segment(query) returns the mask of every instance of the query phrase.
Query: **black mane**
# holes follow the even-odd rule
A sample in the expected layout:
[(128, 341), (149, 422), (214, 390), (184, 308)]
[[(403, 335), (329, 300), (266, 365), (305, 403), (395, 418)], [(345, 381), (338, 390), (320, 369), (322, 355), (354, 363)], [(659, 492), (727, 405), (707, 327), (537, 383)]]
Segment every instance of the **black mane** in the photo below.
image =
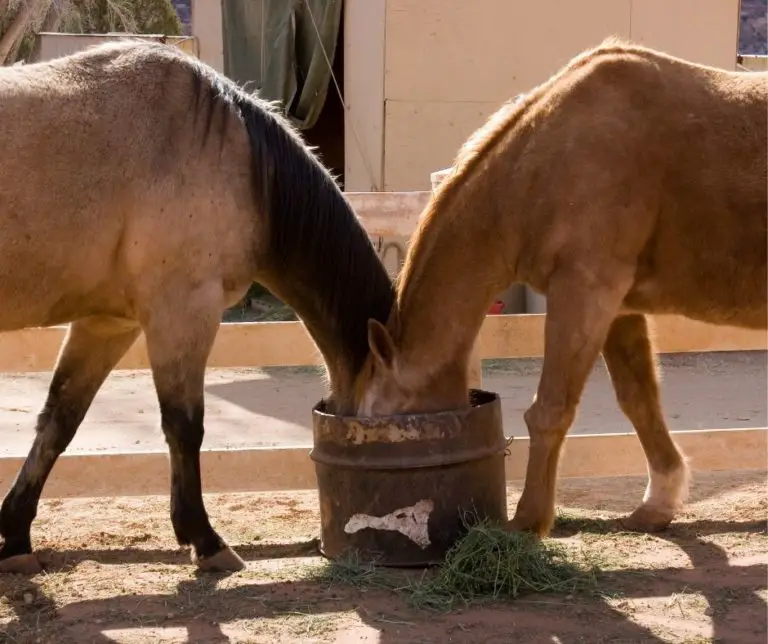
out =
[[(208, 102), (204, 138), (211, 135), (218, 105), (227, 104), (243, 122), (248, 132), (252, 153), (253, 182), (257, 204), (269, 221), (269, 280), (263, 283), (296, 311), (322, 349), (322, 334), (333, 336), (324, 340), (332, 343), (335, 359), (343, 358), (352, 378), (359, 372), (368, 354), (367, 322), (370, 317), (385, 324), (394, 303), (394, 288), (386, 271), (377, 256), (372, 243), (334, 179), (284, 117), (269, 103), (246, 93), (229, 80), (203, 65), (197, 65), (195, 92), (198, 107)], [(227, 117), (219, 120), (220, 128), (226, 128)], [(200, 102), (199, 97), (207, 94), (210, 100)]]

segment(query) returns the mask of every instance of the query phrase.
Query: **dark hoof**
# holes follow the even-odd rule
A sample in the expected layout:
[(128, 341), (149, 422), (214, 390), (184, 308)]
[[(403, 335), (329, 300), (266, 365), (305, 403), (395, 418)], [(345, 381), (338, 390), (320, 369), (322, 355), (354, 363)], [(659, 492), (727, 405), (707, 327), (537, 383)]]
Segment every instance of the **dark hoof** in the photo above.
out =
[(197, 558), (193, 555), (193, 560), (201, 571), (212, 572), (233, 572), (242, 570), (246, 568), (246, 563), (229, 547), (227, 546), (217, 553), (209, 557)]
[(34, 575), (42, 572), (43, 568), (36, 554), (23, 554), (21, 555), (16, 555), (0, 560), (0, 574), (11, 574)]
[(627, 517), (619, 519), (620, 524), (625, 530), (634, 532), (651, 533), (663, 531), (670, 525), (674, 517), (671, 513), (663, 511), (646, 506), (639, 506), (632, 514)]

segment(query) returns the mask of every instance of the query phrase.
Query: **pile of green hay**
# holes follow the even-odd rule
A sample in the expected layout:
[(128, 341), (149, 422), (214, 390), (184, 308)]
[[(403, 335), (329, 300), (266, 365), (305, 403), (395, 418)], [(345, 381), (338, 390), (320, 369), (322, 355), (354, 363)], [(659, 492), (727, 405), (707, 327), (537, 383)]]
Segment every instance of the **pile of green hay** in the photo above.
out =
[(504, 598), (515, 598), (524, 593), (554, 593), (571, 594), (591, 587), (595, 584), (596, 567), (586, 561), (576, 561), (576, 554), (568, 551), (560, 544), (552, 540), (541, 540), (529, 533), (513, 533), (505, 531), (503, 527), (483, 522), (470, 528), (465, 536), (452, 547), (432, 578), (426, 578), (411, 587), (412, 600), (419, 606), (447, 609), (457, 603), (473, 603)]
[(571, 594), (593, 588), (596, 583), (597, 566), (589, 558), (567, 549), (556, 541), (549, 539), (540, 540), (531, 534), (506, 532), (503, 527), (484, 521), (469, 527), (466, 535), (449, 550), (443, 563), (435, 569), (426, 571), (417, 579), (393, 571), (359, 563), (355, 556), (331, 563), (322, 574), (326, 580), (354, 584), (360, 587), (386, 589), (405, 594), (410, 602), (417, 607), (438, 610), (448, 610), (459, 604), (468, 604), (516, 597), (526, 593)]

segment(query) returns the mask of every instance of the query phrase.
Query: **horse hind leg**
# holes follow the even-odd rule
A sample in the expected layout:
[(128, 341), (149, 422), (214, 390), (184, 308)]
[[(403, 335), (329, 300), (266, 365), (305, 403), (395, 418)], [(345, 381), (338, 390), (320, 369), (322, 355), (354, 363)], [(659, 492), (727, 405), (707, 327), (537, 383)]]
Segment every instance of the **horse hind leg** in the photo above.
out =
[(618, 318), (613, 322), (603, 349), (603, 356), (611, 378), (618, 402), (623, 412), (633, 425), (646, 455), (649, 479), (642, 504), (628, 517), (621, 521), (625, 527), (632, 530), (647, 532), (662, 530), (669, 525), (684, 502), (688, 493), (689, 471), (685, 459), (673, 440), (662, 415), (658, 381), (646, 319), (643, 315), (626, 315)]
[(610, 266), (603, 270), (600, 277), (592, 278), (570, 271), (553, 275), (547, 290), (547, 311), (545, 325), (545, 349), (541, 376), (536, 398), (524, 415), (530, 438), (529, 456), (524, 487), (515, 515), (508, 525), (507, 530), (528, 530), (544, 537), (554, 524), (556, 483), (559, 458), (566, 435), (573, 422), (584, 387), (631, 281), (631, 277), (619, 267)]
[[(169, 296), (149, 312), (144, 327), (149, 357), (160, 408), (162, 429), (169, 447), (171, 466), (171, 521), (178, 543), (183, 546), (192, 545), (192, 558), (202, 570), (233, 571), (243, 569), (245, 565), (238, 555), (232, 551), (212, 527), (203, 503), (200, 464), (200, 452), (204, 435), (204, 377), (207, 360), (220, 324), (223, 298), (218, 287), (210, 286), (190, 293), (184, 289), (176, 289), (186, 297), (183, 304), (176, 302)], [(183, 311), (186, 323), (179, 320), (178, 312)]]
[(140, 334), (139, 325), (123, 320), (93, 317), (77, 321), (71, 324), (56, 365), (44, 406), (38, 417), (34, 442), (24, 463), (0, 508), (0, 535), (3, 539), (0, 555), (0, 572), (34, 573), (40, 570), (40, 565), (32, 551), (30, 530), (44, 485), (58, 457), (68, 447), (100, 387), (110, 372)]

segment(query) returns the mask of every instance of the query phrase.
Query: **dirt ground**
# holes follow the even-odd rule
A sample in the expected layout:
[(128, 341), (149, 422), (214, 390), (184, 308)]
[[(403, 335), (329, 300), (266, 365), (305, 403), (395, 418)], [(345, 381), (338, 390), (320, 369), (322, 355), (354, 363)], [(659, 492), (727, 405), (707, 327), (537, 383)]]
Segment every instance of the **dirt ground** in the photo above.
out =
[[(316, 554), (319, 520), (316, 492), (210, 495), (205, 499), (215, 525), (249, 565), (245, 571), (231, 575), (197, 575), (185, 552), (176, 547), (168, 520), (168, 498), (117, 498), (44, 501), (32, 534), (48, 570), (34, 577), (0, 576), (0, 642), (107, 643), (192, 642), (198, 644), (242, 642), (413, 644), (455, 642), (465, 643), (676, 642), (683, 643), (724, 642), (731, 644), (765, 643), (768, 558), (766, 472), (696, 473), (690, 504), (678, 521), (664, 533), (646, 535), (621, 532), (615, 519), (633, 508), (644, 489), (644, 478), (562, 480), (559, 488), (559, 517), (554, 536), (563, 544), (597, 558), (600, 566), (596, 591), (566, 595), (531, 595), (439, 613), (413, 608), (399, 592), (318, 579), (317, 573), (329, 564)], [(507, 494), (511, 512), (519, 495), (519, 486), (511, 483)]]

